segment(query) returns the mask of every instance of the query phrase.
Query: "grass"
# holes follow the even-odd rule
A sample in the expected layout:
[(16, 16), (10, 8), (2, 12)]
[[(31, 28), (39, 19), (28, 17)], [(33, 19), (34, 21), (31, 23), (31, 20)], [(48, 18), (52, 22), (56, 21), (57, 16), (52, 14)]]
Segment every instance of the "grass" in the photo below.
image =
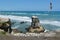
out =
[(6, 35), (6, 32), (2, 31), (0, 31), (0, 35)]

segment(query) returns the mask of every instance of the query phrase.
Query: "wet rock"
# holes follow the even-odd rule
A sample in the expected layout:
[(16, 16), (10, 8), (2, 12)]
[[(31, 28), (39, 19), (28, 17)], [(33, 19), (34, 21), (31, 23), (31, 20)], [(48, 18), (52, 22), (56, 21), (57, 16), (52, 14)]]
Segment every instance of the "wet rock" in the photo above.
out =
[(19, 23), (22, 24), (26, 23), (27, 22), (23, 21), (21, 22)]

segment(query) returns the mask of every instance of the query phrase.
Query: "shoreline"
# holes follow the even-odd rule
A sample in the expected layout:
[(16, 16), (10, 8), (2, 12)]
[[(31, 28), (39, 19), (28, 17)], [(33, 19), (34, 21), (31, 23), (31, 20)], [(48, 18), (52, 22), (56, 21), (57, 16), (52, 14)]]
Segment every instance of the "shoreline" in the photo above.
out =
[[(6, 35), (0, 35), (0, 40), (60, 40), (60, 32), (47, 32), (46, 36), (44, 32), (44, 35), (43, 36), (15, 36), (10, 34)], [(49, 36), (49, 33), (52, 33), (53, 35)], [(42, 35), (42, 33), (40, 34)], [(54, 34), (55, 36), (53, 36)], [(55, 33), (56, 33), (57, 34), (55, 34)], [(1, 39), (2, 38), (4, 39)]]
[(28, 33), (30, 32), (24, 33), (11, 33), (11, 35), (16, 36), (20, 36), (25, 37), (23, 36), (27, 37), (32, 36), (32, 37), (36, 36), (37, 37), (42, 37), (40, 36), (45, 37), (56, 37), (58, 35), (60, 38), (59, 34), (60, 36), (59, 32), (60, 34), (60, 32), (54, 31), (48, 31), (50, 32), (46, 32), (38, 33)]

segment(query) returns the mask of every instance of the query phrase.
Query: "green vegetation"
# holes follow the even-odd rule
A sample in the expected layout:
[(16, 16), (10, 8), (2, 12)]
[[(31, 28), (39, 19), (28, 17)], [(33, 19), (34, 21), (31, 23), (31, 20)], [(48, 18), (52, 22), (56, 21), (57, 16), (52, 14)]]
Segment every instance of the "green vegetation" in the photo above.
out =
[(2, 31), (0, 31), (0, 35), (6, 35), (6, 32)]

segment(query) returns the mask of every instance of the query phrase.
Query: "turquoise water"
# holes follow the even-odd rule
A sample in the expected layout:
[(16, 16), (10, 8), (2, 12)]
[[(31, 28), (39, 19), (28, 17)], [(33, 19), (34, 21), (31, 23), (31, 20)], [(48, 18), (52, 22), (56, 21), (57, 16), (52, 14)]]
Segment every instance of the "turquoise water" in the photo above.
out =
[[(35, 15), (36, 17), (37, 15), (40, 21), (40, 25), (42, 25), (45, 29), (50, 30), (60, 30), (60, 11), (50, 11), (52, 12), (44, 11), (1, 11), (0, 13), (0, 17), (2, 17), (7, 18), (7, 17), (11, 19), (12, 23), (12, 28), (17, 28), (17, 29), (22, 31), (26, 31), (25, 28), (29, 27), (31, 24), (31, 16)], [(21, 22), (24, 21), (26, 23), (20, 24), (20, 22)]]

